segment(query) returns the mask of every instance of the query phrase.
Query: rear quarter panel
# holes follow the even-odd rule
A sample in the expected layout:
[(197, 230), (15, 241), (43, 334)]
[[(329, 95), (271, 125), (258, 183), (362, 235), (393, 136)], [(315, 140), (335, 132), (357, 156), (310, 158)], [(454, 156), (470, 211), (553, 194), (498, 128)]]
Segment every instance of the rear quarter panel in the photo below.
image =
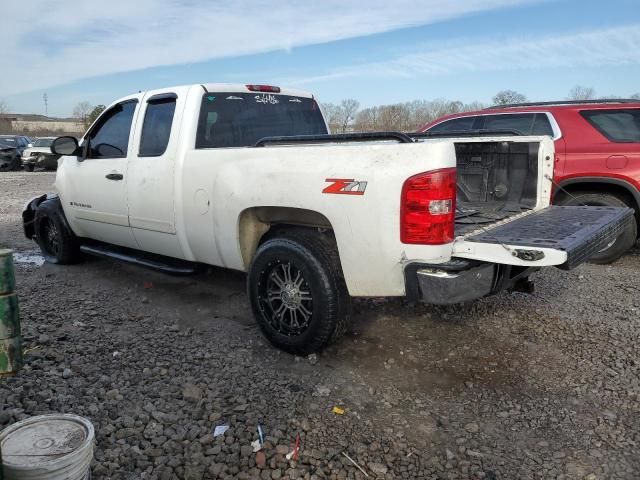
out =
[(629, 181), (636, 189), (640, 189), (640, 143), (622, 143), (612, 142), (591, 125), (577, 110), (567, 110), (554, 112), (562, 130), (565, 146), (565, 156), (564, 165), (559, 169), (556, 181), (560, 182), (581, 177), (609, 177)]
[[(410, 261), (439, 262), (450, 260), (451, 245), (436, 246), (406, 245), (400, 242), (399, 219), (401, 188), (407, 177), (426, 171), (455, 166), (455, 153), (452, 141), (432, 140), (427, 142), (412, 144), (367, 144), (250, 148), (204, 149), (187, 151), (182, 160), (178, 207), (184, 225), (182, 241), (187, 258), (239, 270), (246, 270), (238, 240), (239, 217), (245, 209), (263, 206), (279, 206), (313, 210), (325, 216), (331, 224), (336, 238), (344, 275), (350, 294), (354, 296), (404, 295), (403, 265)], [(349, 179), (368, 183), (364, 195), (322, 194), (330, 178)]]

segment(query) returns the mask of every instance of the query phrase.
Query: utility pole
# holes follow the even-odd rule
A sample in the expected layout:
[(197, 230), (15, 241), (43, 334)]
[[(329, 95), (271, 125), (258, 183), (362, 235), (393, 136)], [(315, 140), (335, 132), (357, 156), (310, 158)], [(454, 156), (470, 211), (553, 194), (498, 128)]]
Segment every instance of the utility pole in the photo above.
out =
[(45, 116), (48, 116), (48, 96), (46, 92), (43, 95), (43, 99), (45, 107)]

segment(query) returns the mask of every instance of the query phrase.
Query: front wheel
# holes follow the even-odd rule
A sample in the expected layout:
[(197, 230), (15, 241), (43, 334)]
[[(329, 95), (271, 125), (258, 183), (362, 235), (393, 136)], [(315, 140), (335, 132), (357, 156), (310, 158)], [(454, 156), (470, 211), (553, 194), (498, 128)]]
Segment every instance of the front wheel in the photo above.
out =
[(34, 221), (35, 237), (43, 256), (47, 262), (55, 264), (70, 264), (75, 263), (80, 259), (79, 245), (78, 240), (68, 226), (58, 199), (49, 199), (41, 203), (36, 209)]
[[(626, 228), (617, 238), (601, 251), (592, 256), (589, 262), (596, 264), (608, 264), (617, 260), (633, 246), (637, 239), (637, 224), (635, 220), (630, 222)], [(561, 205), (576, 206), (585, 205), (592, 206), (629, 207), (624, 201), (614, 195), (594, 192), (584, 192), (582, 193), (577, 193), (570, 197), (566, 197), (557, 204)]]
[(343, 333), (349, 324), (350, 300), (342, 274), (335, 242), (327, 235), (319, 232), (293, 229), (266, 241), (258, 248), (249, 270), (247, 281), (248, 292), (254, 316), (263, 333), (272, 344), (279, 348), (294, 354), (307, 354), (319, 351)]

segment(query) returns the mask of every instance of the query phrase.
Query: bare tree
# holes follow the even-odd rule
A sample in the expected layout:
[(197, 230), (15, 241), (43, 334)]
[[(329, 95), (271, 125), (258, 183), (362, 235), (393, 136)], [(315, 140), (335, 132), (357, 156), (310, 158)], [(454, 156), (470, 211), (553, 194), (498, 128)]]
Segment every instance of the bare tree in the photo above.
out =
[(321, 105), (323, 114), (326, 120), (329, 127), (330, 132), (333, 133), (339, 131), (342, 121), (342, 111), (340, 106), (332, 103), (324, 103)]
[(341, 121), (341, 129), (342, 133), (346, 132), (349, 126), (355, 119), (358, 110), (360, 105), (358, 101), (354, 99), (346, 99), (341, 101), (340, 107), (342, 116)]
[(595, 98), (595, 90), (592, 88), (579, 85), (575, 85), (570, 91), (567, 98), (569, 100), (590, 100)]
[(493, 103), (496, 105), (504, 105), (516, 103), (522, 103), (527, 101), (527, 97), (519, 92), (512, 90), (502, 90), (496, 94), (493, 98)]
[(479, 110), (485, 107), (483, 103), (476, 102), (469, 104), (464, 104), (459, 101), (453, 101), (442, 99), (437, 99), (432, 101), (424, 100), (415, 100), (411, 102), (389, 105), (384, 105), (366, 108), (360, 111), (356, 116), (353, 127), (356, 131), (366, 131), (387, 130), (411, 132), (436, 119), (449, 114), (472, 110)]
[(0, 133), (4, 134), (8, 134), (12, 133), (12, 123), (9, 119), (4, 116), (8, 111), (8, 107), (6, 102), (0, 99)]
[(84, 101), (77, 104), (73, 111), (72, 115), (78, 122), (83, 124), (85, 128), (88, 128), (89, 117), (91, 113), (94, 108), (89, 102)]
[(630, 98), (633, 99), (639, 99), (640, 101), (640, 92), (630, 95)]

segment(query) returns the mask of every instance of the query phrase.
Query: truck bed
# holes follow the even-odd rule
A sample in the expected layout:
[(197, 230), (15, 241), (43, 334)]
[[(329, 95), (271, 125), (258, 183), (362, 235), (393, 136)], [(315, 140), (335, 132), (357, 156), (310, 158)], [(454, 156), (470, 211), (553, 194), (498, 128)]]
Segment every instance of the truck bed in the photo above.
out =
[(522, 142), (496, 141), (494, 142), (456, 142), (455, 147), (458, 173), (456, 219), (455, 232), (456, 236), (462, 236), (533, 209), (537, 204), (538, 160), (539, 142)]

